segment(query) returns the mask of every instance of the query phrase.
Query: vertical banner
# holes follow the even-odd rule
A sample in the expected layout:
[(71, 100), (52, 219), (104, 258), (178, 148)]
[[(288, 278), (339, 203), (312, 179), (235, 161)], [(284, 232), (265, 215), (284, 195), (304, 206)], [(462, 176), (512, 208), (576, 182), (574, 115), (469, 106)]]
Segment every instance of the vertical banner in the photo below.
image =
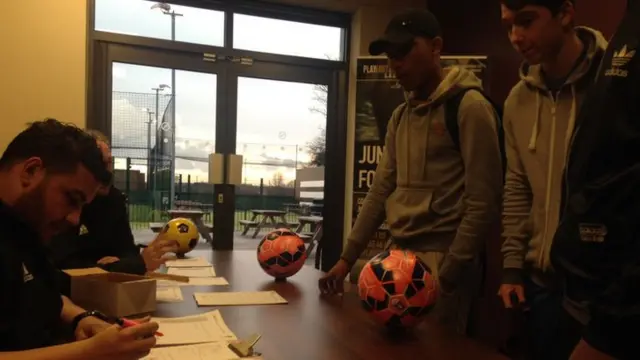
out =
[[(386, 57), (360, 57), (357, 62), (356, 102), (354, 157), (352, 227), (355, 222), (367, 194), (372, 184), (376, 168), (382, 156), (387, 125), (390, 118), (395, 108), (405, 101), (405, 93), (395, 78), (395, 75), (389, 66)], [(473, 71), (481, 79), (487, 91), (486, 74), (487, 56), (442, 56), (442, 67), (457, 66)], [(364, 260), (368, 260), (383, 250), (390, 236), (385, 223), (378, 229), (360, 258)]]

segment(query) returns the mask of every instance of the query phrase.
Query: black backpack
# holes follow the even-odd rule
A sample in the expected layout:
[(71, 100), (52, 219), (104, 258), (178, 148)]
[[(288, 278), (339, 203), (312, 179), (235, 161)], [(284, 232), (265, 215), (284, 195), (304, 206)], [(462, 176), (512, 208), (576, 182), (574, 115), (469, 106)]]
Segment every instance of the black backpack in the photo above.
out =
[[(459, 151), (460, 149), (459, 126), (458, 121), (459, 110), (460, 104), (467, 91), (474, 90), (480, 92), (493, 107), (497, 115), (496, 120), (497, 135), (501, 154), (503, 172), (503, 176), (506, 172), (506, 158), (504, 132), (502, 119), (503, 111), (502, 106), (498, 105), (489, 97), (485, 94), (482, 88), (478, 87), (469, 87), (467, 88), (462, 88), (457, 91), (445, 101), (443, 105), (445, 109), (445, 125), (456, 147)], [(402, 118), (402, 114), (406, 109), (406, 103), (405, 103), (398, 121), (395, 125), (396, 129)]]
[(502, 106), (498, 105), (489, 97), (485, 94), (482, 88), (478, 87), (471, 87), (467, 88), (463, 88), (458, 91), (452, 96), (446, 100), (443, 106), (445, 107), (445, 124), (450, 135), (456, 147), (460, 149), (459, 127), (458, 120), (459, 110), (460, 104), (464, 96), (468, 91), (473, 90), (480, 92), (484, 96), (486, 100), (490, 102), (494, 109), (497, 115), (496, 122), (497, 133), (501, 156), (503, 171), (503, 176), (506, 172), (506, 158), (504, 132), (502, 119), (503, 113)]

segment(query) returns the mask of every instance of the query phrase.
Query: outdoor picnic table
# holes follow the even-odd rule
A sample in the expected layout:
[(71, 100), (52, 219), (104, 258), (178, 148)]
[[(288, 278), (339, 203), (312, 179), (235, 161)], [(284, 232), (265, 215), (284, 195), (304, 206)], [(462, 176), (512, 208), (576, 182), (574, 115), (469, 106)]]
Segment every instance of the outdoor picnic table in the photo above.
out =
[(199, 232), (206, 242), (211, 243), (213, 240), (211, 234), (210, 228), (204, 224), (203, 220), (204, 212), (199, 210), (177, 209), (172, 209), (167, 211), (171, 219), (180, 218), (187, 218), (193, 221), (197, 227)]
[(241, 220), (238, 222), (244, 226), (242, 234), (244, 237), (253, 227), (255, 230), (251, 238), (256, 238), (262, 228), (279, 228), (281, 227), (290, 228), (298, 226), (298, 223), (290, 223), (286, 220), (285, 216), (288, 212), (279, 210), (249, 210), (253, 213), (251, 220)]
[[(320, 256), (318, 256), (321, 250), (321, 245), (320, 247), (323, 231), (323, 217), (317, 216), (298, 216), (299, 225), (296, 229), (296, 233), (301, 234), (305, 238), (309, 238), (309, 244), (307, 248), (307, 256), (310, 256), (316, 246), (317, 246), (317, 252), (315, 260), (315, 264), (316, 268), (319, 268), (320, 262)], [(309, 234), (303, 232), (305, 225), (310, 225), (311, 231)]]

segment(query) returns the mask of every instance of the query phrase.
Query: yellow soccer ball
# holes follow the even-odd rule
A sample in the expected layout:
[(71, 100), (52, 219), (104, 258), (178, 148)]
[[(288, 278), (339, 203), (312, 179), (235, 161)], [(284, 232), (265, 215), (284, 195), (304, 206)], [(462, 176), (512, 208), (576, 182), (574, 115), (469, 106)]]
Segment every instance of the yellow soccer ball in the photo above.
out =
[(162, 229), (159, 235), (163, 240), (176, 241), (179, 245), (178, 255), (182, 255), (187, 253), (194, 249), (199, 241), (200, 235), (196, 225), (190, 220), (186, 218), (176, 218), (169, 221)]

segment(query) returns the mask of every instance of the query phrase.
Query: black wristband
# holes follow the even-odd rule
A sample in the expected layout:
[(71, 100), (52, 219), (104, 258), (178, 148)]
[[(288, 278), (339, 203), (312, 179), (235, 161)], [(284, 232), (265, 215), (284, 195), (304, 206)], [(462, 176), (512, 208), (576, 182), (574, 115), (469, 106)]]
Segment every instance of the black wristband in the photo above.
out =
[(75, 332), (80, 321), (87, 317), (95, 317), (106, 322), (109, 322), (109, 317), (104, 314), (100, 312), (95, 310), (90, 310), (92, 311), (86, 311), (75, 316), (72, 321), (71, 326), (73, 331)]

